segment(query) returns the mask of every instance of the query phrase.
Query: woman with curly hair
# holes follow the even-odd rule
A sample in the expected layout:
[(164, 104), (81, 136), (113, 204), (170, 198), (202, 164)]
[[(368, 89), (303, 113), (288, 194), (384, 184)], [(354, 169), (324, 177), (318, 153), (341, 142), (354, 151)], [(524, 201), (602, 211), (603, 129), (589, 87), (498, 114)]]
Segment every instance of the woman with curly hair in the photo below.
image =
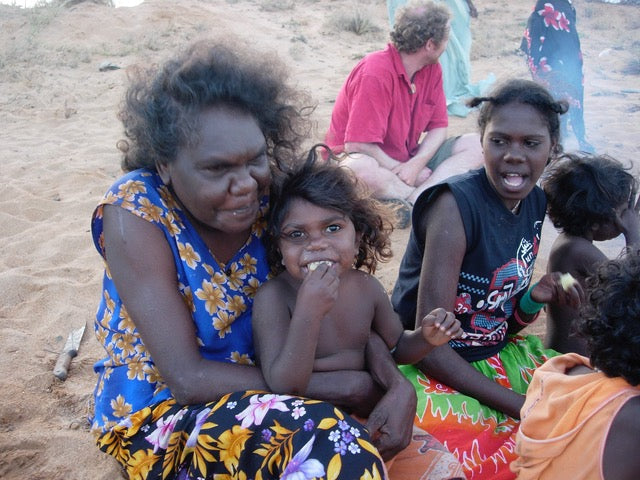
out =
[[(610, 240), (623, 233), (627, 246), (640, 245), (640, 203), (635, 197), (637, 182), (631, 173), (618, 161), (605, 155), (575, 154), (565, 155), (552, 165), (542, 178), (542, 185), (548, 201), (547, 209), (549, 217), (560, 233), (551, 247), (547, 267), (548, 272), (556, 271), (567, 272), (584, 287), (586, 278), (593, 273), (598, 265), (607, 259), (606, 255), (592, 242)], [(575, 334), (575, 323), (579, 313), (577, 309), (552, 302), (547, 307), (547, 321), (546, 346), (561, 352), (575, 352), (585, 355), (587, 351), (584, 339)]]
[(578, 329), (585, 338), (590, 359), (573, 352), (553, 358), (535, 372), (522, 411), (522, 421), (517, 437), (516, 451), (521, 456), (511, 465), (519, 480), (554, 480), (559, 478), (611, 480), (636, 480), (640, 471), (640, 457), (637, 452), (640, 424), (640, 250), (634, 249), (621, 259), (607, 261), (599, 266), (595, 274), (587, 279), (588, 301), (581, 312)]
[[(269, 268), (263, 239), (272, 169), (294, 162), (308, 122), (299, 94), (288, 87), (281, 63), (271, 56), (254, 54), (224, 44), (202, 41), (155, 69), (138, 72), (126, 95), (126, 102), (120, 115), (127, 139), (120, 142), (125, 174), (112, 185), (92, 215), (93, 242), (106, 263), (101, 299), (95, 323), (95, 333), (106, 354), (95, 366), (97, 381), (91, 427), (100, 448), (117, 459), (129, 479), (181, 478), (298, 478), (302, 475), (348, 479), (379, 476), (384, 469), (380, 454), (389, 457), (409, 443), (415, 401), (386, 348), (368, 348), (367, 361), (382, 371), (379, 380), (366, 372), (324, 372), (310, 377), (305, 394), (318, 400), (273, 394), (255, 362), (251, 323), (254, 292), (268, 278)], [(364, 427), (333, 405), (360, 409), (379, 419), (373, 441)], [(357, 439), (357, 450), (336, 450), (334, 436), (344, 429)]]

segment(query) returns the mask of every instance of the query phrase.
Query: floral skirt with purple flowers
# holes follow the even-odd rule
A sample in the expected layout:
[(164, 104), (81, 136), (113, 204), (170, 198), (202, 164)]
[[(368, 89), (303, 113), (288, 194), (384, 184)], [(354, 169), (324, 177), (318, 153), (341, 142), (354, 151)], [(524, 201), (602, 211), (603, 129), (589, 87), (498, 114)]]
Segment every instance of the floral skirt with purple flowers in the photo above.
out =
[(132, 414), (111, 430), (99, 436), (97, 442), (100, 449), (117, 459), (129, 479), (240, 479), (245, 480), (330, 478), (347, 480), (386, 478), (383, 462), (362, 425), (340, 410), (327, 403), (288, 395), (277, 395), (260, 391), (246, 391), (226, 395), (217, 402), (193, 406), (180, 406), (171, 399)]

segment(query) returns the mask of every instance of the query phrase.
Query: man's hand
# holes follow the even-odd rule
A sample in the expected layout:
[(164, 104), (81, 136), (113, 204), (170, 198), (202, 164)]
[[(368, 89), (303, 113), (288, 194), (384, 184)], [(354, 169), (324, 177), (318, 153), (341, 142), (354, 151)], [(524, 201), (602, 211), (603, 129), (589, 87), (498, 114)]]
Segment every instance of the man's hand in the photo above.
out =
[[(431, 172), (429, 169), (415, 162), (410, 161), (403, 163), (399, 163), (392, 168), (392, 172), (395, 173), (398, 178), (408, 185), (412, 187), (416, 187), (417, 180), (423, 170), (429, 170), (429, 174)], [(428, 175), (424, 175), (422, 181), (425, 181)]]

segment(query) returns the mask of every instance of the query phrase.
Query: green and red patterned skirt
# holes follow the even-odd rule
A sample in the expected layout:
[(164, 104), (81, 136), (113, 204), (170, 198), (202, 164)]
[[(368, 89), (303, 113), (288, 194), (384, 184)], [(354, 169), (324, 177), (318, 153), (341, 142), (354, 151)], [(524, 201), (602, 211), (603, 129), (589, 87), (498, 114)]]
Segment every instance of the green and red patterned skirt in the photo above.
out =
[[(484, 479), (499, 480), (516, 478), (509, 468), (509, 464), (515, 457), (515, 437), (519, 425), (519, 421), (447, 386), (426, 376), (415, 367), (407, 365), (400, 367), (404, 374), (414, 385), (418, 398), (418, 404), (415, 425), (432, 435), (458, 458), (468, 479), (479, 480)], [(509, 341), (502, 351), (490, 358), (470, 363), (473, 367), (502, 386), (521, 394), (525, 394), (535, 369), (551, 357), (557, 355), (555, 351), (543, 348), (541, 341), (537, 337), (529, 335), (525, 337), (519, 335), (510, 337)]]

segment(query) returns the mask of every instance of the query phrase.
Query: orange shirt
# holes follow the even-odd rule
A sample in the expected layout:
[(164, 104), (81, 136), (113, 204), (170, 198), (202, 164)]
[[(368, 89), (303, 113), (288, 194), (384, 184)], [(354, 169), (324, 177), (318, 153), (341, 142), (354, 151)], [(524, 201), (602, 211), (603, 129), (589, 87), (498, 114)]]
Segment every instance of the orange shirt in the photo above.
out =
[(622, 378), (608, 378), (601, 372), (579, 375), (566, 375), (567, 371), (577, 365), (590, 366), (589, 359), (580, 355), (572, 353), (552, 358), (537, 370), (527, 392), (525, 403), (521, 411), (521, 424), (517, 437), (516, 450), (519, 457), (510, 467), (517, 475), (518, 480), (554, 480), (560, 478), (603, 480), (602, 462), (605, 443), (612, 421), (624, 403), (632, 397), (640, 395), (640, 388), (631, 386)]

